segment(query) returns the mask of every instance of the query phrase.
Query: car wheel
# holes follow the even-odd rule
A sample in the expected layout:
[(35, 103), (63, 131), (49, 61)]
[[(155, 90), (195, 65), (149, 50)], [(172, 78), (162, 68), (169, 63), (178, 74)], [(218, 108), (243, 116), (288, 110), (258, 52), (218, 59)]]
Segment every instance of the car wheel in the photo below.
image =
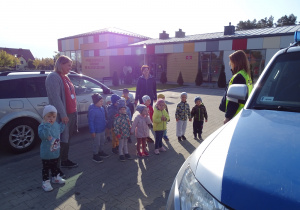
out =
[(18, 153), (20, 153), (28, 151), (33, 148), (38, 138), (37, 130), (38, 126), (38, 124), (34, 121), (30, 119), (18, 119), (13, 121), (6, 125), (3, 129), (3, 133), (4, 141), (6, 148), (7, 148), (13, 152)]

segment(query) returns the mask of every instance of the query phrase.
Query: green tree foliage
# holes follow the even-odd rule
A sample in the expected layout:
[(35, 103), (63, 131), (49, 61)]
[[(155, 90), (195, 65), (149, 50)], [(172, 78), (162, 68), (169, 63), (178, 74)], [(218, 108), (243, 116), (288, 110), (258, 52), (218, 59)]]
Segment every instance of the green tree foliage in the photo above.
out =
[(180, 71), (177, 81), (177, 82), (181, 87), (184, 83), (184, 82), (181, 71)]
[(221, 88), (225, 88), (226, 86), (226, 80), (225, 67), (223, 64), (221, 70), (218, 80), (218, 87)]
[(163, 71), (161, 74), (160, 81), (162, 84), (166, 84), (167, 82), (167, 78), (166, 71)]
[(294, 16), (294, 14), (290, 14), (289, 16), (286, 15), (281, 17), (281, 18), (277, 20), (277, 24), (276, 25), (275, 23), (276, 27), (283, 26), (295, 25), (296, 24), (297, 16)]
[(198, 72), (196, 76), (195, 82), (196, 86), (201, 86), (203, 82), (203, 78), (202, 71), (199, 67)]
[(29, 69), (35, 69), (35, 66), (33, 64), (33, 60), (29, 59), (27, 62), (27, 65)]
[(54, 66), (54, 62), (53, 58), (46, 58), (38, 59), (40, 58), (35, 58), (35, 60), (31, 63), (34, 65), (35, 69), (42, 70), (53, 70)]
[(12, 55), (5, 52), (6, 51), (1, 50), (0, 53), (0, 67), (14, 67), (19, 64), (20, 64), (20, 63), (19, 59)]
[(239, 22), (236, 27), (236, 29), (237, 31), (242, 30), (254, 29), (259, 28), (268, 28), (276, 26), (277, 27), (282, 26), (286, 26), (293, 25), (297, 24), (296, 19), (297, 21), (297, 17), (292, 14), (288, 16), (287, 15), (283, 16), (279, 19), (278, 18), (277, 23), (274, 23), (274, 17), (272, 16), (268, 17), (270, 18), (265, 17), (265, 18), (258, 21), (256, 19), (252, 20), (252, 21), (248, 19), (247, 21), (239, 21)]
[(115, 86), (119, 86), (119, 80), (118, 75), (116, 71), (114, 71), (112, 79), (112, 84)]

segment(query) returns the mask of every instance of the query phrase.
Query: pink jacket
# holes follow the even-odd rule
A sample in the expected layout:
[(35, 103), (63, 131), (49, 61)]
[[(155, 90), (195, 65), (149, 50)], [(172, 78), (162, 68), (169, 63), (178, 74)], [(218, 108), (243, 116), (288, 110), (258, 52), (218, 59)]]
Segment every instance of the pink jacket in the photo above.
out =
[(137, 115), (134, 120), (131, 129), (131, 133), (135, 132), (136, 138), (144, 138), (149, 137), (149, 129), (148, 124), (152, 124), (151, 120), (150, 120), (149, 116), (144, 117), (140, 115)]

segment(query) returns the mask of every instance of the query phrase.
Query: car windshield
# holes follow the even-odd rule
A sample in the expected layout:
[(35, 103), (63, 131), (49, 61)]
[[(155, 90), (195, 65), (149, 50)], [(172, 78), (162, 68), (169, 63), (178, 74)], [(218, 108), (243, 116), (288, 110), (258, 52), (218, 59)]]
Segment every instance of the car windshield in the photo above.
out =
[(266, 109), (288, 111), (292, 111), (299, 112), (300, 110), (300, 52), (295, 52), (291, 53), (286, 53), (281, 55), (277, 57), (267, 74), (264, 77), (258, 85), (258, 90), (255, 95), (250, 105), (251, 108), (258, 109)]

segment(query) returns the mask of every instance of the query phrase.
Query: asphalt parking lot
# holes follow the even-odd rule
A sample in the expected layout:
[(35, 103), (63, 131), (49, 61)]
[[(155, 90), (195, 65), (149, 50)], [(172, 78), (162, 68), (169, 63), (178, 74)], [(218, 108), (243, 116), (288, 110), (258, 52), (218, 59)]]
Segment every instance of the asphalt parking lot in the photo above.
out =
[(92, 152), (90, 136), (87, 128), (83, 129), (71, 139), (70, 153), (70, 159), (79, 164), (78, 168), (63, 170), (67, 177), (66, 185), (52, 184), (54, 191), (45, 193), (41, 187), (42, 180), (41, 173), (42, 164), (39, 155), (39, 146), (37, 145), (32, 151), (22, 154), (17, 155), (11, 154), (1, 149), (0, 154), (0, 176), (1, 180), (0, 189), (1, 194), (0, 201), (0, 209), (95, 209), (164, 209), (172, 183), (181, 165), (190, 154), (199, 146), (200, 142), (193, 139), (192, 126), (192, 122), (188, 123), (186, 134), (188, 141), (178, 142), (176, 135), (176, 128), (175, 113), (176, 105), (180, 100), (180, 93), (184, 91), (188, 93), (188, 98), (187, 100), (191, 107), (194, 106), (194, 97), (198, 95), (201, 97), (208, 111), (208, 122), (204, 123), (203, 136), (204, 139), (223, 124), (224, 114), (218, 110), (218, 107), (225, 89), (209, 88), (187, 87), (185, 88), (162, 92), (165, 95), (171, 119), (167, 129), (170, 142), (163, 141), (168, 151), (159, 155), (154, 155), (154, 144), (148, 144), (151, 156), (146, 158), (140, 158), (136, 157), (136, 140), (133, 136), (133, 143), (129, 144), (129, 152), (135, 159), (124, 162), (120, 162), (117, 155), (111, 154), (111, 144), (110, 142), (105, 145), (105, 149), (111, 156), (102, 163), (98, 164), (92, 161)]

